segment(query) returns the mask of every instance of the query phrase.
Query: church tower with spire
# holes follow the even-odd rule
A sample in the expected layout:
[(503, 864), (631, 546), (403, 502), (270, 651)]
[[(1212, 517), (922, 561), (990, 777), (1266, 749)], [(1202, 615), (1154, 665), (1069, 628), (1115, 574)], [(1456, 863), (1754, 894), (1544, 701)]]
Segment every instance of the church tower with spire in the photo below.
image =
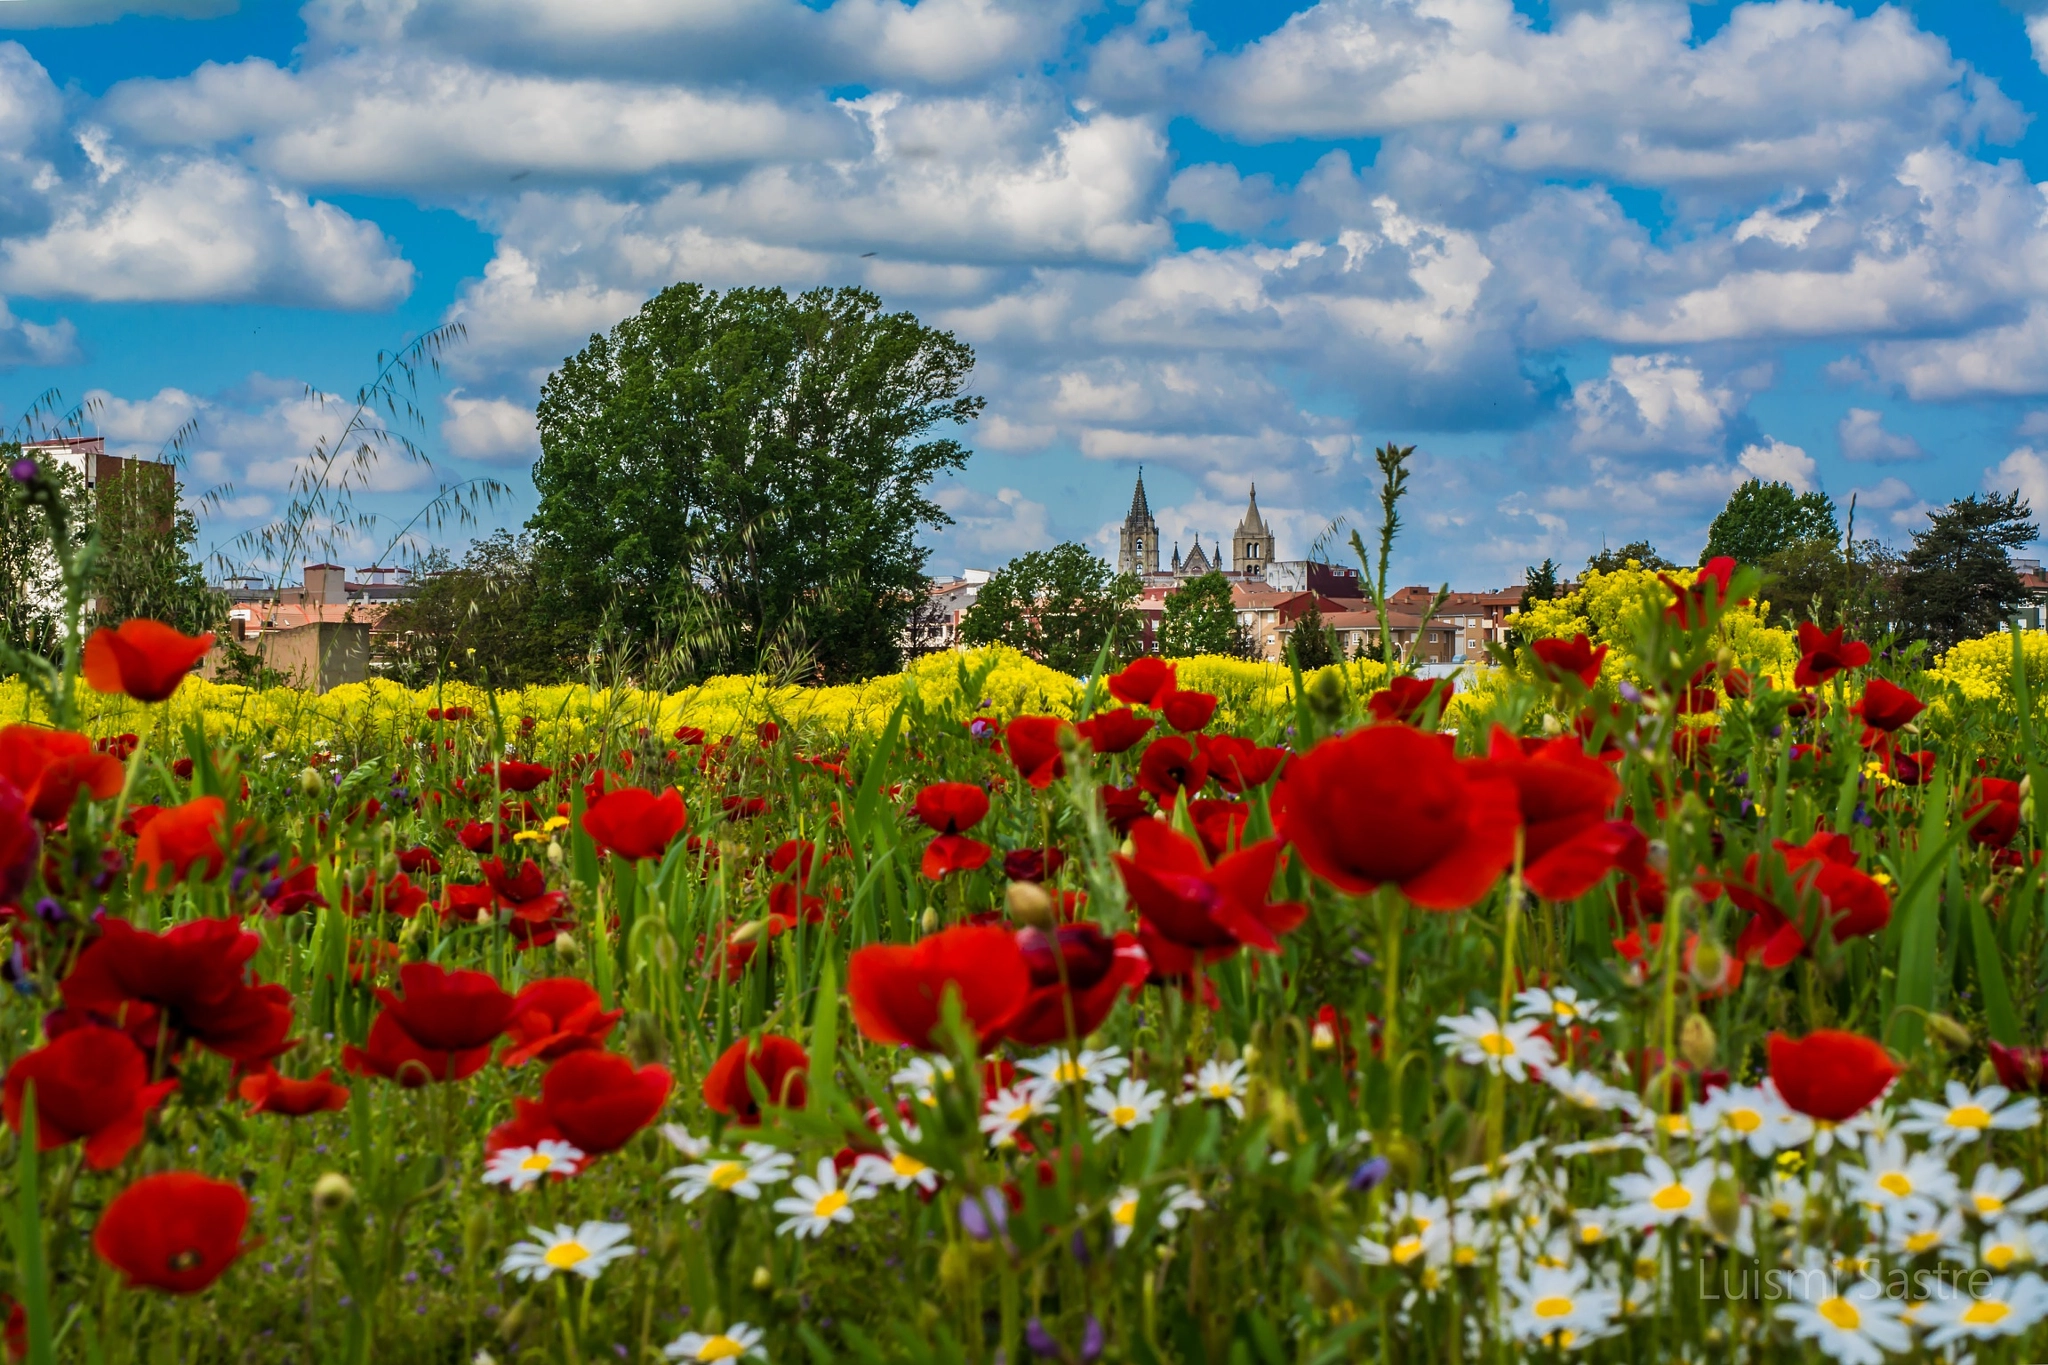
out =
[(1239, 576), (1246, 578), (1264, 578), (1266, 566), (1274, 557), (1274, 539), (1270, 528), (1261, 515), (1256, 502), (1256, 487), (1252, 485), (1248, 507), (1233, 536), (1232, 567)]
[(1157, 525), (1150, 511), (1140, 467), (1130, 510), (1123, 524), (1119, 541), (1118, 572), (1134, 574), (1142, 579), (1159, 572), (1159, 537)]

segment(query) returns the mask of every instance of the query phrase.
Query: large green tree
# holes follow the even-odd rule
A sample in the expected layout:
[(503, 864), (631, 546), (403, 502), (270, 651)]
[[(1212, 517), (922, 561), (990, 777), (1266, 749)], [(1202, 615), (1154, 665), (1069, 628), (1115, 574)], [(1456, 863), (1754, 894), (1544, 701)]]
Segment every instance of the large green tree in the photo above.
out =
[(1820, 491), (1796, 492), (1786, 483), (1751, 478), (1736, 488), (1712, 523), (1701, 561), (1724, 555), (1748, 565), (1760, 565), (1773, 556), (1807, 541), (1839, 542), (1842, 535), (1832, 499)]
[(565, 362), (545, 384), (537, 415), (543, 455), (533, 469), (541, 504), (530, 523), (546, 575), (540, 589), (549, 610), (590, 635), (611, 622), (646, 644), (685, 645), (702, 672), (760, 668), (772, 654), (802, 653), (828, 681), (864, 676), (897, 667), (900, 637), (925, 579), (918, 531), (950, 523), (927, 490), (934, 475), (964, 466), (967, 448), (933, 430), (973, 420), (983, 401), (964, 394), (974, 359), (969, 346), (905, 313), (884, 313), (876, 296), (855, 288), (814, 290), (794, 297), (777, 288), (713, 289), (678, 283)]
[(1165, 599), (1159, 644), (1161, 654), (1168, 657), (1190, 657), (1204, 655), (1239, 656), (1246, 652), (1231, 595), (1230, 583), (1221, 572), (1210, 572), (1187, 581)]
[(1928, 527), (1913, 534), (1914, 545), (1905, 555), (1898, 586), (1900, 623), (1909, 635), (1926, 639), (1937, 654), (1958, 642), (2002, 629), (2028, 597), (2009, 559), (2009, 551), (2031, 544), (2041, 534), (2028, 504), (2016, 490), (2009, 494), (1970, 495), (1932, 513)]
[(532, 539), (503, 530), (471, 544), (459, 564), (443, 551), (435, 551), (422, 565), (419, 591), (393, 604), (380, 620), (377, 634), (383, 658), (393, 680), (421, 687), (442, 675), (493, 685), (513, 687), (556, 682), (579, 673), (584, 663), (576, 634), (544, 607), (537, 590), (541, 569)]
[(1641, 568), (1656, 571), (1667, 570), (1679, 567), (1659, 553), (1648, 540), (1636, 540), (1611, 550), (1605, 548), (1588, 559), (1587, 572), (1611, 573), (1625, 569), (1632, 560)]
[(1078, 676), (1089, 672), (1107, 640), (1114, 660), (1126, 659), (1138, 649), (1140, 623), (1132, 605), (1141, 588), (1134, 575), (1113, 573), (1108, 564), (1083, 546), (1069, 541), (1046, 551), (1028, 552), (993, 572), (961, 619), (961, 640), (968, 645), (1006, 644), (1062, 671)]

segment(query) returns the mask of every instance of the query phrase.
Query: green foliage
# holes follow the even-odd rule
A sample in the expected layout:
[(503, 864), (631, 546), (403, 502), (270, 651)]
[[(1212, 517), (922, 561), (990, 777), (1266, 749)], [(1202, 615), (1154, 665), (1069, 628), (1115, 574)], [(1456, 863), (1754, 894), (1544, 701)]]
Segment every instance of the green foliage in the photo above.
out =
[(1857, 543), (1853, 560), (1844, 555), (1839, 541), (1816, 538), (1798, 542), (1763, 560), (1771, 623), (1788, 627), (1809, 619), (1830, 628), (1844, 622), (1870, 634), (1882, 634), (1895, 620), (1897, 579), (1901, 567), (1899, 554), (1873, 539)]
[(1191, 579), (1166, 598), (1160, 637), (1160, 652), (1167, 657), (1190, 657), (1204, 655), (1242, 656), (1246, 651), (1232, 601), (1230, 584), (1221, 572), (1213, 572)]
[(1139, 622), (1131, 604), (1141, 589), (1133, 576), (1114, 574), (1107, 563), (1081, 545), (1067, 541), (1050, 550), (1025, 553), (993, 573), (961, 620), (961, 641), (971, 646), (1005, 644), (1063, 672), (1078, 675), (1090, 673), (1106, 639), (1115, 658), (1128, 658), (1139, 645)]
[(1562, 569), (1553, 558), (1547, 557), (1540, 565), (1528, 566), (1525, 571), (1525, 587), (1517, 610), (1526, 610), (1531, 602), (1555, 600), (1561, 588), (1560, 574)]
[(877, 297), (860, 289), (818, 289), (793, 297), (776, 287), (714, 291), (678, 283), (566, 361), (546, 382), (537, 413), (543, 454), (533, 469), (541, 504), (530, 524), (542, 556), (544, 608), (589, 638), (612, 616), (631, 639), (680, 639), (702, 673), (751, 671), (776, 651), (804, 653), (830, 681), (888, 671), (897, 664), (899, 639), (924, 579), (919, 529), (950, 524), (927, 490), (935, 474), (963, 467), (969, 452), (955, 439), (929, 437), (935, 427), (973, 420), (983, 400), (963, 395), (974, 360), (969, 346), (905, 313), (885, 314)]
[(1960, 641), (1999, 630), (2028, 598), (2007, 553), (2031, 543), (2040, 535), (2029, 505), (2016, 490), (2009, 494), (1969, 495), (1932, 514), (1927, 528), (1915, 533), (1899, 578), (1899, 613), (1904, 631), (1926, 640), (1936, 655)]
[(193, 553), (198, 534), (195, 516), (179, 499), (175, 465), (167, 462), (124, 464), (118, 477), (103, 477), (93, 499), (92, 515), (100, 544), (91, 584), (97, 624), (114, 625), (137, 616), (160, 620), (189, 635), (215, 629), (226, 619), (227, 598), (209, 586)]
[(1799, 493), (1783, 482), (1766, 482), (1753, 478), (1738, 486), (1711, 525), (1700, 562), (1719, 556), (1729, 556), (1746, 565), (1760, 565), (1773, 556), (1808, 541), (1840, 542), (1841, 532), (1833, 502), (1819, 490)]
[(1655, 571), (1667, 571), (1680, 567), (1659, 554), (1647, 540), (1636, 540), (1611, 550), (1604, 548), (1587, 560), (1587, 573), (1609, 574), (1629, 569), (1632, 560), (1638, 568)]
[(550, 682), (575, 674), (582, 666), (577, 639), (556, 616), (542, 609), (539, 591), (540, 566), (533, 538), (502, 531), (471, 544), (459, 565), (438, 550), (423, 564), (420, 590), (390, 607), (379, 625), (391, 679), (417, 688), (441, 676), (456, 676), (503, 686), (522, 686)]
[(1334, 631), (1325, 625), (1320, 608), (1320, 598), (1313, 595), (1308, 608), (1296, 621), (1289, 637), (1296, 665), (1305, 671), (1323, 667), (1339, 662), (1341, 651)]
[[(0, 478), (0, 642), (15, 650), (47, 658), (56, 655), (62, 631), (63, 584), (58, 559), (52, 548), (52, 522), (32, 500), (28, 487), (12, 478)], [(67, 510), (63, 525), (74, 547), (81, 547), (89, 528), (86, 497), (82, 479), (72, 470), (57, 466), (43, 470), (43, 477), (51, 486), (50, 492)], [(19, 443), (0, 444), (0, 463), (11, 465), (19, 455)]]

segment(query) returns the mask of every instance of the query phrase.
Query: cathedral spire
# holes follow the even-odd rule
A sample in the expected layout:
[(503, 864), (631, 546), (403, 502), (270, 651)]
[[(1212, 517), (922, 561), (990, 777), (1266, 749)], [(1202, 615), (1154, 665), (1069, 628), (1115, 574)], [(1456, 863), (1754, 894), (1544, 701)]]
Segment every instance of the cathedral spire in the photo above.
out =
[(1151, 515), (1142, 476), (1142, 466), (1140, 465), (1128, 520), (1135, 523), (1151, 520)]

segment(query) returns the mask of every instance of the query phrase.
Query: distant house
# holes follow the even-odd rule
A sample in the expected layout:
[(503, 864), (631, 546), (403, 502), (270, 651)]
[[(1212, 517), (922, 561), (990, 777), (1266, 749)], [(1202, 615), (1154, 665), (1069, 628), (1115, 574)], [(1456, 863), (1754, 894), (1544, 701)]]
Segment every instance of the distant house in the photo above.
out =
[(220, 586), (229, 598), (229, 628), (201, 665), (204, 676), (215, 677), (224, 669), (228, 648), (258, 655), (265, 667), (284, 674), (295, 685), (322, 692), (344, 683), (365, 681), (371, 674), (372, 638), (389, 607), (417, 591), (417, 578), (410, 569), (381, 566), (357, 569), (353, 580), (344, 566), (322, 562), (305, 566), (300, 585), (272, 587), (260, 577), (243, 575), (227, 579)]
[(899, 643), (904, 653), (912, 657), (962, 647), (959, 633), (961, 620), (977, 599), (979, 590), (991, 578), (990, 570), (967, 569), (957, 578), (931, 581), (927, 586), (923, 600), (914, 611)]

